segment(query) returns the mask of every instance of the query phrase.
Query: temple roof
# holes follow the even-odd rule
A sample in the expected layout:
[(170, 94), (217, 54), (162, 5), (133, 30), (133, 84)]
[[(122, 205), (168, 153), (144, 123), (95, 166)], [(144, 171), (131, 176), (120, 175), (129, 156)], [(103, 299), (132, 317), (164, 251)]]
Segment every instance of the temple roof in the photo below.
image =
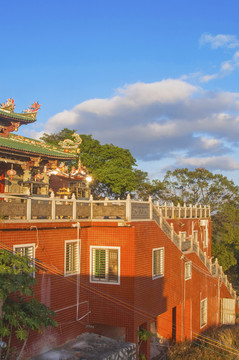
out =
[(22, 113), (18, 113), (6, 111), (0, 108), (0, 119), (12, 121), (14, 121), (14, 120), (19, 122), (22, 124), (26, 124), (31, 123), (36, 121), (36, 118), (35, 118), (28, 114)]
[(64, 149), (54, 146), (44, 143), (46, 142), (36, 140), (13, 134), (9, 134), (9, 137), (4, 137), (0, 136), (0, 150), (11, 150), (18, 153), (22, 154), (37, 155), (44, 156), (48, 158), (56, 159), (69, 160), (76, 158), (76, 154), (72, 152), (68, 149)]

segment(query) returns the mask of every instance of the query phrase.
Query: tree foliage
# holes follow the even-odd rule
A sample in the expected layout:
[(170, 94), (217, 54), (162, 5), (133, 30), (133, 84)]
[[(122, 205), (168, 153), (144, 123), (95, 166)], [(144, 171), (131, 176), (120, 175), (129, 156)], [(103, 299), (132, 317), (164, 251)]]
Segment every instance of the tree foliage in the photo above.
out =
[(182, 169), (177, 169), (173, 171), (167, 171), (167, 172), (164, 178), (164, 183), (167, 190), (167, 197), (175, 203), (181, 203), (179, 204), (187, 203), (209, 205), (211, 206), (212, 210), (218, 210), (222, 204), (231, 201), (238, 201), (239, 197), (239, 189), (234, 183), (221, 174), (215, 174), (203, 168), (198, 168), (193, 171), (188, 170), (186, 167)]
[[(218, 211), (213, 215), (212, 220), (212, 241), (213, 239), (212, 248), (212, 252), (214, 256), (218, 258), (220, 264), (222, 265), (224, 270), (236, 270), (235, 266), (239, 261), (239, 214), (238, 203), (231, 201), (222, 204)], [(239, 279), (234, 279), (237, 281)]]
[[(91, 187), (92, 194), (96, 197), (101, 196), (107, 196), (113, 198), (121, 197), (122, 198), (126, 196), (130, 192), (135, 190), (137, 186), (134, 172), (135, 160), (128, 149), (124, 149), (113, 145), (114, 144), (106, 144), (102, 145), (98, 140), (93, 139), (91, 135), (87, 135), (81, 134), (82, 142), (80, 146), (80, 156), (81, 162), (87, 169), (92, 176), (93, 180)], [(41, 139), (47, 142), (55, 145), (66, 138), (72, 139), (73, 130), (65, 129), (55, 134), (44, 134)]]
[(40, 139), (45, 142), (53, 145), (58, 146), (59, 142), (66, 139), (70, 139), (73, 140), (72, 136), (75, 132), (75, 130), (71, 130), (67, 128), (65, 128), (63, 129), (57, 133), (50, 134), (44, 133)]
[(27, 341), (30, 330), (36, 330), (40, 332), (42, 327), (52, 326), (56, 326), (57, 324), (53, 318), (54, 316), (54, 312), (34, 298), (32, 288), (36, 281), (32, 275), (35, 270), (29, 263), (29, 259), (28, 258), (17, 253), (13, 254), (4, 250), (0, 250), (0, 327), (0, 336), (6, 341), (7, 345), (6, 349), (0, 351), (0, 358), (6, 360), (12, 351), (11, 346), (12, 335), (14, 334), (19, 341), (23, 341), (21, 350), (17, 355), (16, 359), (19, 360), (21, 357)]
[(124, 149), (113, 145), (114, 144), (107, 144), (101, 145), (98, 140), (93, 139), (91, 135), (80, 135), (82, 139), (81, 150), (81, 160), (83, 164), (93, 176), (92, 193), (96, 196), (107, 196), (112, 198), (121, 197), (125, 197), (130, 192), (136, 189), (136, 184), (134, 170), (135, 160), (128, 149)]

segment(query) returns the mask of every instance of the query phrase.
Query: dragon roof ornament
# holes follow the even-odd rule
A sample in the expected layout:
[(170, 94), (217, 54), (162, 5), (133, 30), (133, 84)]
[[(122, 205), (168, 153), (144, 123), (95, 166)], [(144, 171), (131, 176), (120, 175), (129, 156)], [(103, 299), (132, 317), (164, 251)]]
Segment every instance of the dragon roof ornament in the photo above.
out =
[(15, 107), (15, 103), (13, 99), (14, 98), (8, 98), (6, 102), (1, 104), (0, 107), (1, 109), (6, 110), (12, 112), (13, 112)]
[(26, 109), (25, 109), (23, 113), (28, 116), (30, 116), (34, 118), (36, 118), (37, 113), (41, 106), (42, 105), (38, 103), (40, 102), (35, 102), (35, 101)]
[(58, 143), (58, 145), (65, 149), (71, 150), (75, 150), (78, 153), (80, 153), (79, 145), (82, 143), (82, 140), (79, 134), (75, 133), (73, 133), (72, 136), (74, 139), (75, 140), (66, 139)]
[(20, 117), (28, 119), (34, 119), (35, 121), (37, 113), (41, 106), (42, 105), (34, 101), (30, 106), (21, 113), (15, 113), (14, 111), (15, 107), (15, 103), (13, 99), (12, 98), (8, 98), (7, 101), (0, 104), (0, 110), (11, 115)]

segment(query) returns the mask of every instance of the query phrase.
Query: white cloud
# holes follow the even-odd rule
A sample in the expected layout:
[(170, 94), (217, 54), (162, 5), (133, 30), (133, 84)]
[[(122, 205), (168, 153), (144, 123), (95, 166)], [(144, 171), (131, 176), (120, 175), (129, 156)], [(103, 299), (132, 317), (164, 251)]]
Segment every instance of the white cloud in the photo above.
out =
[(205, 137), (201, 137), (201, 141), (205, 149), (209, 150), (211, 149), (215, 149), (213, 148), (218, 147), (222, 145), (222, 142), (215, 138), (213, 138), (209, 139)]
[(225, 61), (227, 62), (223, 62), (221, 65), (221, 70), (224, 71), (228, 71), (230, 72), (234, 70), (234, 67), (231, 61)]
[(234, 48), (239, 46), (239, 42), (236, 36), (234, 35), (230, 35), (220, 34), (213, 36), (213, 35), (209, 33), (205, 33), (201, 35), (200, 40), (200, 45), (210, 44), (212, 49), (216, 49), (220, 47)]
[(214, 73), (216, 74), (206, 75), (200, 76), (200, 81), (202, 82), (206, 82), (219, 78), (220, 74), (221, 73)]
[(239, 168), (239, 163), (227, 156), (221, 156), (217, 157), (209, 157), (197, 158), (199, 157), (191, 158), (178, 158), (176, 167), (201, 168), (205, 168), (213, 170), (220, 170), (224, 171), (233, 170), (238, 170)]
[[(216, 49), (220, 47), (232, 49), (239, 47), (239, 41), (235, 35), (231, 35), (219, 34), (214, 36), (208, 33), (205, 33), (201, 35), (199, 42), (201, 46), (206, 44), (210, 44), (212, 49)], [(203, 75), (199, 73), (198, 77), (201, 83), (208, 82), (212, 80), (223, 78), (228, 75), (233, 71), (239, 66), (239, 51), (236, 51), (232, 57), (232, 58), (228, 60), (221, 63), (220, 69), (216, 73)]]
[[(237, 166), (231, 159), (222, 155), (235, 152), (239, 131), (239, 116), (234, 115), (239, 108), (239, 93), (205, 91), (201, 88), (192, 85), (187, 81), (169, 79), (151, 83), (137, 83), (125, 86), (117, 90), (113, 97), (105, 99), (91, 99), (76, 105), (73, 109), (64, 111), (50, 118), (43, 131), (49, 133), (57, 132), (65, 127), (74, 128), (80, 133), (91, 134), (97, 139), (104, 143), (110, 143), (130, 149), (133, 155), (138, 159), (145, 161), (160, 160), (164, 158), (177, 157), (179, 153), (184, 153), (187, 163), (191, 166), (195, 158), (199, 159), (200, 165), (195, 161), (195, 165), (215, 168), (215, 160), (220, 159), (216, 165), (225, 168), (237, 169)], [(184, 160), (180, 159), (179, 165), (185, 166)]]

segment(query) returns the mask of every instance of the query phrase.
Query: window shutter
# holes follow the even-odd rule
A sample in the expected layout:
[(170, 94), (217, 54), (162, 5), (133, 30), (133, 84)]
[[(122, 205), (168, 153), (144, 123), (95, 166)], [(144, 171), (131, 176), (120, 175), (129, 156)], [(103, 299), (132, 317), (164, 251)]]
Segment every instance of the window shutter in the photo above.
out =
[(118, 259), (118, 250), (116, 249), (92, 248), (92, 261), (91, 278), (93, 281), (112, 282), (118, 282), (119, 271), (118, 266), (119, 268)]
[(190, 262), (186, 262), (185, 265), (185, 280), (190, 279), (192, 276), (192, 263)]
[(79, 246), (78, 242), (71, 242), (66, 244), (66, 273), (74, 273), (78, 272), (79, 268)]
[(153, 276), (159, 276), (164, 274), (164, 250), (163, 248), (161, 249), (154, 250), (153, 255)]

